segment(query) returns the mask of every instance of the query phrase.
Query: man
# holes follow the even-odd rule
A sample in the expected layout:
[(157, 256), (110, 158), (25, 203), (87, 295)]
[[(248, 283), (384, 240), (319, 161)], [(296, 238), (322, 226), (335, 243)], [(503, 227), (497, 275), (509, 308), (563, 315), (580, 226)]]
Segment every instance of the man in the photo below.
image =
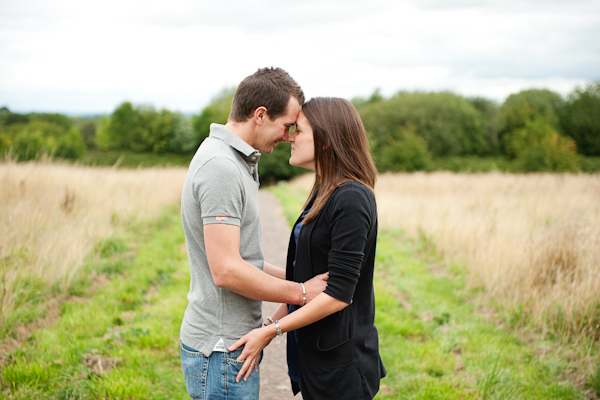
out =
[[(261, 301), (268, 301), (303, 305), (325, 289), (327, 276), (323, 275), (301, 284), (285, 280), (285, 271), (264, 262), (258, 202), (258, 178), (257, 163), (262, 153), (271, 153), (278, 142), (288, 140), (289, 130), (296, 122), (304, 96), (300, 86), (281, 68), (263, 68), (244, 79), (236, 91), (227, 125), (211, 124), (210, 136), (202, 143), (190, 164), (182, 195), (182, 217), (191, 272), (191, 281), (188, 302), (180, 332), (182, 365), (188, 394), (195, 399), (259, 399), (259, 373), (254, 371), (246, 381), (234, 382), (242, 362), (235, 361), (242, 351), (228, 352), (227, 348), (251, 330), (262, 325)], [(258, 360), (254, 360), (254, 369), (258, 371)]]

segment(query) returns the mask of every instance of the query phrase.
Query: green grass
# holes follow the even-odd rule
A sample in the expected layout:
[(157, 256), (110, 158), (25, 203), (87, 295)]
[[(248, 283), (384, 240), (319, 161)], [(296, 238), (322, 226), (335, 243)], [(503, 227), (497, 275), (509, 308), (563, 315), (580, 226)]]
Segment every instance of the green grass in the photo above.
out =
[[(76, 160), (77, 164), (99, 166), (115, 166), (129, 168), (164, 166), (176, 166), (187, 167), (193, 156), (193, 153), (185, 154), (167, 153), (163, 154), (149, 153), (139, 153), (123, 150), (90, 150), (83, 158)], [(503, 156), (448, 156), (433, 158), (430, 170), (435, 171), (445, 171), (473, 173), (478, 172), (500, 171), (505, 172), (515, 169), (514, 162)], [(580, 170), (585, 173), (595, 173), (600, 171), (600, 157), (587, 157), (579, 154)], [(279, 177), (292, 176), (300, 171), (285, 171)], [(291, 168), (287, 164), (288, 152), (286, 155), (284, 169)], [(264, 178), (265, 182), (271, 180)]]
[[(425, 237), (409, 238), (400, 231), (380, 230), (377, 251), (376, 272), (374, 282), (376, 293), (376, 324), (380, 337), (380, 352), (388, 374), (383, 380), (378, 399), (586, 399), (586, 389), (597, 387), (600, 373), (590, 374), (586, 387), (576, 388), (573, 381), (583, 368), (570, 359), (561, 343), (516, 330), (487, 304), (482, 304), (477, 289), (467, 289), (464, 267), (441, 260), (435, 254), (435, 245)], [(289, 223), (295, 221), (306, 194), (291, 188), (284, 183), (270, 190), (282, 200)]]
[(473, 172), (508, 171), (510, 162), (506, 158), (498, 156), (494, 157), (490, 156), (486, 157), (470, 156), (448, 156), (446, 157), (438, 157), (433, 159), (431, 170), (438, 171), (442, 170), (447, 171), (468, 173)]
[(187, 167), (194, 154), (180, 154), (168, 153), (164, 154), (146, 153), (138, 153), (130, 151), (120, 150), (109, 150), (105, 151), (97, 150), (91, 150), (83, 158), (76, 161), (78, 164), (98, 166), (114, 166), (130, 168), (145, 167), (172, 166), (176, 166)]
[[(385, 386), (378, 398), (383, 399), (479, 399), (585, 399), (583, 391), (575, 388), (573, 383), (567, 379), (572, 367), (567, 359), (561, 359), (560, 351), (550, 351), (540, 358), (541, 350), (548, 342), (524, 340), (517, 332), (506, 328), (505, 322), (500, 319), (492, 321), (481, 312), (476, 291), (466, 289), (466, 282), (459, 266), (443, 265), (440, 272), (439, 261), (430, 253), (419, 251), (419, 243), (406, 238), (398, 232), (382, 232), (378, 242), (377, 267), (375, 282), (377, 305), (376, 324), (380, 332), (380, 350), (389, 375), (382, 381)], [(436, 273), (431, 272), (429, 264), (434, 264)]]
[[(82, 295), (93, 282), (93, 271), (105, 273), (109, 280), (88, 299), (75, 298), (64, 303), (60, 317), (54, 326), (34, 331), (20, 348), (6, 357), (0, 378), (0, 397), (10, 399), (183, 399), (187, 396), (181, 370), (178, 349), (179, 326), (187, 303), (186, 295), (189, 288), (189, 271), (185, 254), (181, 247), (184, 242), (178, 208), (170, 208), (158, 221), (150, 223), (137, 223), (120, 237), (105, 240), (101, 250), (103, 257), (86, 268), (87, 282), (78, 287)], [(116, 362), (116, 367), (105, 374), (96, 373), (85, 362), (86, 355), (105, 355), (107, 362)]]
[(596, 156), (592, 157), (593, 156), (587, 156), (579, 155), (580, 167), (581, 171), (585, 173), (595, 173), (600, 172), (600, 157)]
[[(158, 220), (148, 222), (132, 221), (120, 236), (104, 239), (98, 246), (99, 258), (90, 260), (70, 290), (70, 299), (63, 304), (60, 317), (53, 326), (36, 330), (14, 351), (4, 357), (0, 377), (0, 399), (188, 399), (181, 370), (178, 348), (179, 327), (187, 302), (186, 295), (189, 289), (189, 274), (178, 207), (170, 207)], [(596, 357), (580, 388), (575, 388), (572, 378), (583, 371), (578, 362), (580, 354), (556, 341), (526, 334), (513, 328), (497, 314), (485, 314), (476, 289), (466, 289), (463, 267), (436, 259), (433, 244), (424, 237), (412, 239), (397, 231), (380, 231), (375, 281), (377, 308), (376, 324), (380, 334), (380, 350), (388, 375), (383, 379), (379, 399), (584, 399), (586, 390), (600, 396), (600, 365)], [(281, 199), (289, 221), (295, 221), (306, 194), (281, 184), (269, 189)], [(106, 357), (106, 362), (116, 363), (116, 367), (105, 374), (96, 373), (85, 361), (90, 355)], [(107, 281), (90, 295), (90, 288), (98, 285), (98, 275)]]

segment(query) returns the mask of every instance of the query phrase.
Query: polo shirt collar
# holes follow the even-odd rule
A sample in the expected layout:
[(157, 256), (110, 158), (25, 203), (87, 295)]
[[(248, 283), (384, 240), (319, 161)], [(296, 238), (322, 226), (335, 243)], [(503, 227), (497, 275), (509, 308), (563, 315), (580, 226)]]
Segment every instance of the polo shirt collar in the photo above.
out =
[(246, 160), (256, 164), (261, 155), (259, 151), (255, 149), (239, 137), (230, 131), (221, 124), (212, 123), (210, 126), (210, 136), (221, 140), (242, 154)]

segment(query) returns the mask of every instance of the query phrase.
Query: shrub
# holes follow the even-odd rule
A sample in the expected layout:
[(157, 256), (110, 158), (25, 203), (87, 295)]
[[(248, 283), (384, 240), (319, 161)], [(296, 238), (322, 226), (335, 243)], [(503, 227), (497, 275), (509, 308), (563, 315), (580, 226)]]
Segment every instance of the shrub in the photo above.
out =
[(528, 172), (548, 171), (555, 172), (575, 172), (579, 170), (579, 160), (576, 153), (575, 147), (575, 143), (572, 139), (562, 136), (554, 131), (550, 136), (545, 138), (541, 141), (533, 144), (523, 151), (517, 158), (515, 163), (517, 171)]
[(360, 113), (366, 128), (371, 132), (373, 141), (373, 151), (378, 152), (380, 146), (386, 146), (397, 138), (397, 131), (410, 126), (414, 127), (415, 133), (424, 139), (428, 148), (434, 156), (477, 154), (488, 154), (491, 150), (485, 139), (482, 127), (482, 114), (467, 99), (449, 92), (430, 93), (418, 92), (401, 92), (387, 100), (381, 100), (370, 104), (360, 105)]
[(400, 129), (396, 135), (397, 139), (389, 141), (386, 145), (380, 148), (379, 152), (375, 156), (376, 165), (380, 171), (406, 171), (411, 172), (419, 170), (430, 170), (432, 159), (425, 140), (416, 134), (413, 126), (408, 128)]
[(10, 150), (16, 155), (19, 160), (28, 160), (33, 159), (41, 153), (45, 153), (70, 159), (76, 159), (85, 155), (87, 151), (84, 141), (76, 128), (72, 126), (67, 130), (62, 126), (56, 123), (37, 119), (27, 123), (21, 123), (13, 124), (3, 130), (0, 136), (0, 149), (5, 153)]
[(567, 133), (574, 138), (580, 153), (589, 156), (600, 156), (600, 81), (586, 85), (585, 89), (577, 88), (569, 97), (565, 105), (561, 120), (563, 129)]

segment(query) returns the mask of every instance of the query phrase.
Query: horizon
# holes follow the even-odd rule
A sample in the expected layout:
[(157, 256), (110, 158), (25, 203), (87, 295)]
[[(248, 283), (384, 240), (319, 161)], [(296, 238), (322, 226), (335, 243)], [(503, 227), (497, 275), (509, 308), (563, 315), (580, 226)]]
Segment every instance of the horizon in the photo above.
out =
[[(184, 115), (189, 116), (200, 114), (204, 108), (208, 106), (217, 92), (211, 96), (211, 100), (194, 111), (189, 110), (185, 111), (158, 106), (147, 102), (135, 102), (128, 100), (124, 100), (116, 104), (112, 110), (104, 112), (98, 111), (70, 111), (48, 110), (15, 110), (5, 104), (0, 103), (0, 109), (4, 108), (8, 109), (11, 113), (18, 114), (29, 114), (33, 113), (48, 114), (61, 114), (70, 117), (84, 117), (91, 118), (103, 116), (109, 116), (118, 107), (125, 102), (129, 102), (135, 105), (145, 105), (153, 107), (158, 110), (162, 109), (166, 109), (173, 112), (179, 112)], [(401, 92), (424, 92), (429, 93), (450, 92), (467, 99), (482, 98), (495, 102), (500, 107), (507, 98), (522, 91), (529, 90), (549, 90), (559, 94), (564, 100), (578, 88), (583, 88), (589, 84), (600, 83), (600, 80), (589, 80), (580, 85), (576, 85), (566, 93), (562, 93), (545, 87), (536, 87), (524, 88), (514, 93), (508, 95), (501, 101), (488, 97), (479, 95), (467, 96), (455, 92), (451, 90), (406, 90), (400, 89), (388, 96), (382, 95), (386, 100)], [(369, 95), (363, 96), (354, 96), (346, 99), (351, 101), (357, 98), (362, 98), (367, 99), (373, 93), (382, 88), (375, 88)], [(307, 97), (307, 100), (312, 97)]]

